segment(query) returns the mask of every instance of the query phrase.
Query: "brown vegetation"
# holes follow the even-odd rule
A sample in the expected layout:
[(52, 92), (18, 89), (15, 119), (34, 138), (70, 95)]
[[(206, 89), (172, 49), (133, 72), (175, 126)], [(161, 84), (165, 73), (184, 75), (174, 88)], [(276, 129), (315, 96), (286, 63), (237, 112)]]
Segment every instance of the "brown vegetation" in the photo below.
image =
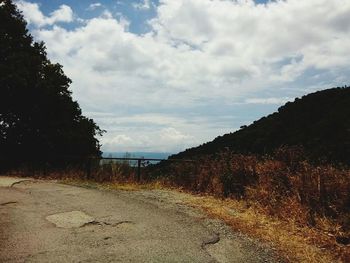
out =
[[(350, 169), (343, 167), (336, 167), (328, 164), (322, 165), (313, 165), (304, 159), (302, 150), (298, 148), (280, 148), (275, 154), (273, 158), (268, 157), (245, 156), (227, 152), (214, 156), (205, 156), (192, 163), (172, 163), (166, 167), (167, 178), (171, 184), (193, 192), (210, 194), (217, 197), (238, 200), (261, 214), (280, 220), (294, 227), (293, 233), (301, 232), (297, 235), (308, 244), (313, 245), (331, 253), (336, 258), (344, 262), (350, 262)], [(255, 232), (259, 237), (280, 242), (284, 239), (292, 244), (292, 232), (289, 237), (287, 229), (277, 224), (274, 228), (273, 238), (256, 226), (252, 227), (249, 232)], [(217, 212), (220, 207), (215, 208), (211, 206), (208, 211), (225, 219), (230, 218), (227, 213)], [(240, 228), (248, 223), (231, 217), (228, 221)], [(300, 246), (292, 246), (290, 253), (302, 253), (305, 247), (297, 252)], [(282, 250), (288, 250), (288, 244), (283, 244)], [(283, 228), (287, 236), (280, 236)], [(315, 262), (320, 260), (319, 256), (314, 260), (308, 259)], [(249, 217), (251, 222), (259, 222)], [(160, 177), (162, 168), (158, 172)]]
[[(148, 187), (170, 187), (202, 195), (196, 199), (190, 201), (190, 205), (199, 206), (206, 210), (210, 215), (221, 218), (236, 229), (262, 239), (273, 242), (290, 261), (321, 262), (329, 262), (331, 258), (344, 262), (350, 262), (350, 169), (345, 167), (338, 167), (327, 164), (323, 165), (314, 165), (305, 160), (301, 150), (297, 148), (280, 148), (273, 157), (247, 156), (227, 152), (212, 156), (203, 156), (191, 162), (184, 162), (172, 161), (142, 168), (142, 184)], [(115, 183), (122, 184), (126, 190), (135, 188), (136, 177), (136, 168), (131, 166), (126, 162), (122, 163), (93, 161), (89, 166), (76, 167), (75, 171), (57, 173), (54, 177), (66, 177), (86, 179), (87, 173), (94, 182), (108, 183), (109, 187)], [(233, 215), (231, 210), (236, 211)]]

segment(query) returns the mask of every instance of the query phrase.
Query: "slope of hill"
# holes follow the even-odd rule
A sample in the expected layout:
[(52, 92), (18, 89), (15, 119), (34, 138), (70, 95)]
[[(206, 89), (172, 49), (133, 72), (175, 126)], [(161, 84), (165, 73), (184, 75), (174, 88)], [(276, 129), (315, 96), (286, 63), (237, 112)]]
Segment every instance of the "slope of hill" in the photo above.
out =
[(252, 124), (235, 132), (220, 136), (212, 141), (172, 156), (170, 158), (191, 158), (198, 155), (216, 153), (228, 148), (232, 151), (245, 154), (251, 153), (262, 154), (267, 154), (272, 152), (277, 148), (281, 146), (303, 146), (306, 153), (311, 159), (323, 159), (328, 161), (345, 163), (350, 164), (350, 87), (339, 87), (320, 91), (307, 95), (300, 98), (296, 98), (294, 102), (290, 102), (279, 108), (277, 112), (252, 123)]

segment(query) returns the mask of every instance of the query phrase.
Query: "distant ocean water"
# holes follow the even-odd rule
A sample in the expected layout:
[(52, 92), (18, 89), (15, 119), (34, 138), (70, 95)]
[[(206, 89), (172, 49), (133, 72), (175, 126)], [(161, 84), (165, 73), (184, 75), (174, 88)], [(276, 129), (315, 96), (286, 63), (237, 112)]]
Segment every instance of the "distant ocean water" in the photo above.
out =
[(126, 157), (133, 158), (147, 158), (162, 159), (166, 159), (171, 155), (174, 153), (158, 152), (103, 152), (102, 155), (104, 157), (111, 157), (122, 158)]

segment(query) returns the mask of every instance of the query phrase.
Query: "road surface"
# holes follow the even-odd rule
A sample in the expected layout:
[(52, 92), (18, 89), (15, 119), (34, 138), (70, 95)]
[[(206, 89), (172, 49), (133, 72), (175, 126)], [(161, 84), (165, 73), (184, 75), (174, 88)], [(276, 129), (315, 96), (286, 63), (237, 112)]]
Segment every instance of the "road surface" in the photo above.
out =
[(4, 177), (0, 177), (0, 262), (202, 262), (274, 262), (271, 250), (255, 241), (241, 235), (231, 232), (230, 228), (220, 221), (207, 218), (203, 212), (185, 205), (186, 194), (166, 190), (124, 191), (91, 189), (62, 184), (54, 181), (45, 181)]

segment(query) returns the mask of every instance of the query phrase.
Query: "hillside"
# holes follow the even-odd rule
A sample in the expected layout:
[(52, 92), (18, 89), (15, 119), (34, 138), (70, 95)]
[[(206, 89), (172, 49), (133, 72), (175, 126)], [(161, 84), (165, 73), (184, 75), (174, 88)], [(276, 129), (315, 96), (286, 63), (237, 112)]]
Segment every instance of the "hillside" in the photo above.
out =
[(315, 160), (321, 159), (334, 162), (342, 162), (350, 165), (350, 87), (339, 87), (320, 91), (307, 95), (300, 98), (296, 98), (294, 102), (289, 102), (279, 108), (277, 112), (254, 122), (250, 125), (242, 128), (236, 132), (223, 135), (218, 137), (212, 141), (199, 146), (184, 151), (178, 154), (171, 156), (171, 158), (191, 158), (198, 155), (207, 154), (212, 154), (223, 150), (228, 149), (234, 152), (246, 154), (251, 153), (261, 154), (270, 153), (280, 146), (292, 146), (296, 145), (303, 146), (309, 157)]

